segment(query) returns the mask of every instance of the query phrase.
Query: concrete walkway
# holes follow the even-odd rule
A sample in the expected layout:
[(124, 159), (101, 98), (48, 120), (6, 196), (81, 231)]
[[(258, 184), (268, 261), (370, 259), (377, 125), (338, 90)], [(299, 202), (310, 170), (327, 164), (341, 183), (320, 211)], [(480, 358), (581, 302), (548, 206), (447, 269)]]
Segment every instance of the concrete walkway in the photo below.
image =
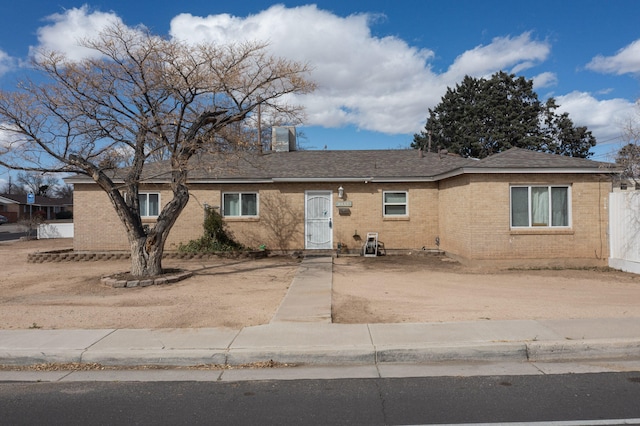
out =
[[(0, 364), (19, 365), (75, 362), (125, 366), (146, 365), (185, 366), (204, 364), (226, 364), (233, 365), (273, 360), (277, 362), (310, 366), (353, 366), (373, 368), (376, 375), (402, 365), (439, 366), (449, 362), (517, 364), (552, 363), (575, 361), (604, 365), (631, 363), (633, 370), (640, 370), (640, 318), (486, 321), (397, 324), (331, 324), (331, 258), (307, 258), (302, 263), (283, 302), (270, 324), (237, 329), (217, 328), (183, 329), (24, 330), (0, 330)], [(0, 371), (0, 381), (12, 372)]]
[(331, 257), (307, 257), (302, 262), (280, 306), (271, 321), (272, 324), (276, 323), (291, 322), (331, 323), (332, 283), (332, 266), (333, 262)]

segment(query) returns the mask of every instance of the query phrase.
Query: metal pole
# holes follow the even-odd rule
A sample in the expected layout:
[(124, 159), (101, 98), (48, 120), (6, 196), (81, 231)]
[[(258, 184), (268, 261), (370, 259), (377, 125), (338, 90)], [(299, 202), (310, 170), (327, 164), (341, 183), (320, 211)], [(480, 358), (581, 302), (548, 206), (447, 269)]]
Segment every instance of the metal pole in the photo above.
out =
[(262, 142), (261, 125), (261, 105), (262, 99), (258, 98), (257, 112), (258, 118), (257, 129), (258, 127), (258, 145), (259, 153), (263, 152)]

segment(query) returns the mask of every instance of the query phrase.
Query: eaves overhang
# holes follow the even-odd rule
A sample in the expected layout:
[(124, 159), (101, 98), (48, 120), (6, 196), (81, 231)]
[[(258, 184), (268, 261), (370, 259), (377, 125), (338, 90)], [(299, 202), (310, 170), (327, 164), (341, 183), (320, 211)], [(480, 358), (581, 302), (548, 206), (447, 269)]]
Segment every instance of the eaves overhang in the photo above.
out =
[(266, 179), (190, 179), (187, 183), (210, 184), (224, 184), (243, 183), (241, 184), (257, 183), (261, 184), (268, 183), (337, 183), (341, 182), (350, 183), (368, 183), (377, 182), (381, 183), (402, 182), (431, 182), (435, 180), (433, 177), (388, 177), (362, 176), (360, 177), (303, 177), (305, 178), (295, 177), (277, 178), (277, 177)]
[(546, 168), (536, 167), (525, 168), (521, 167), (507, 168), (463, 168), (461, 173), (468, 174), (613, 174), (620, 173), (622, 170), (607, 168), (566, 168), (550, 167)]
[[(532, 167), (528, 168), (521, 167), (503, 168), (464, 167), (454, 169), (432, 176), (365, 176), (333, 177), (276, 177), (254, 178), (200, 178), (188, 179), (187, 184), (262, 184), (285, 183), (332, 183), (342, 182), (365, 183), (389, 183), (422, 182), (434, 182), (466, 174), (619, 174), (623, 170), (611, 168), (555, 168), (551, 167), (545, 168)], [(78, 184), (95, 183), (92, 179), (84, 176), (65, 177), (65, 182), (72, 184)], [(143, 184), (167, 184), (170, 180), (155, 178), (142, 181)], [(113, 182), (117, 184), (124, 184), (124, 179), (114, 179)]]
[(312, 178), (274, 178), (273, 181), (280, 183), (301, 183), (332, 182), (342, 182), (365, 183), (369, 183), (376, 182), (380, 183), (403, 182), (429, 182), (434, 181), (434, 178), (430, 176), (424, 177), (392, 177), (370, 176), (359, 176), (357, 177), (332, 177), (328, 178), (324, 177)]
[[(417, 177), (391, 177), (369, 176), (363, 176), (359, 177), (312, 177), (298, 178), (294, 177), (280, 178), (232, 178), (210, 179), (204, 178), (188, 179), (187, 184), (262, 184), (285, 183), (319, 183), (338, 182), (369, 183), (375, 182), (382, 183), (423, 182), (431, 182), (439, 180), (433, 176)], [(91, 178), (66, 178), (65, 181), (71, 184), (80, 184), (95, 183)], [(141, 181), (144, 184), (167, 184), (169, 180), (162, 180), (154, 179)], [(122, 184), (125, 182), (121, 179), (117, 179), (112, 181), (117, 184)]]
[(274, 183), (274, 180), (270, 178), (250, 178), (246, 179), (236, 178), (229, 178), (213, 179), (199, 178), (197, 179), (188, 179), (186, 184), (245, 184), (249, 183), (256, 184), (270, 184)]
[(5, 204), (18, 204), (20, 203), (16, 201), (11, 199), (0, 196), (0, 203)]

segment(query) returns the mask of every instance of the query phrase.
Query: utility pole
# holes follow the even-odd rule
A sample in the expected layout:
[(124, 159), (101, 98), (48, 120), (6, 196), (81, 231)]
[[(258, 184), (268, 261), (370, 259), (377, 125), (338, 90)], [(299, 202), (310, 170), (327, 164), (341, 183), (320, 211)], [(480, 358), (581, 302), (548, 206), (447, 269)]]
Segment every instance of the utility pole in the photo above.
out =
[(430, 129), (427, 131), (428, 135), (428, 148), (427, 152), (431, 152), (432, 136), (432, 131)]
[(257, 116), (258, 124), (257, 122), (258, 136), (258, 147), (259, 153), (263, 153), (262, 139), (261, 120), (261, 106), (262, 98), (260, 97), (256, 100), (258, 101), (257, 108)]

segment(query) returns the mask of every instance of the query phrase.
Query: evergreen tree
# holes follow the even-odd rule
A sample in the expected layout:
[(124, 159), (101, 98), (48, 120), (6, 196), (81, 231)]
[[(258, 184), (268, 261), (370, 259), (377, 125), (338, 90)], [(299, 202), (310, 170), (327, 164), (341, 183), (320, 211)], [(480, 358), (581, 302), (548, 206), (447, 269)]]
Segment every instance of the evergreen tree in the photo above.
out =
[(483, 158), (510, 148), (515, 147), (570, 156), (587, 158), (591, 155), (590, 148), (596, 145), (596, 140), (586, 127), (575, 127), (568, 113), (557, 114), (556, 110), (558, 106), (552, 97), (545, 103), (540, 102), (537, 95), (533, 90), (533, 81), (503, 72), (498, 72), (488, 79), (467, 77), (453, 89), (448, 88), (440, 103), (430, 111), (424, 131), (415, 135), (411, 147), (426, 150), (444, 149), (465, 157)]

